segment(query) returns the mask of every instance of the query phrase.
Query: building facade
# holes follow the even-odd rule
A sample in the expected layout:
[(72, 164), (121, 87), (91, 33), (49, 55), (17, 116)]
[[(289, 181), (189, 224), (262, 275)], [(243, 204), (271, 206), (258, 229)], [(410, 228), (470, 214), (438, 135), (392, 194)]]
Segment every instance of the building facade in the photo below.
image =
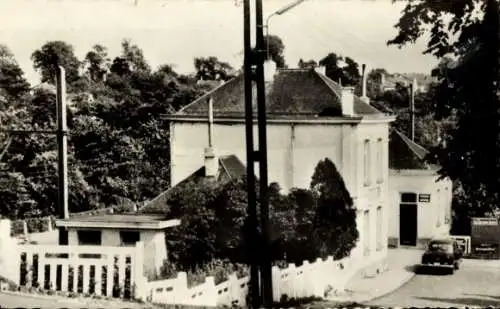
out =
[(449, 235), (451, 226), (452, 182), (448, 178), (439, 180), (438, 167), (426, 164), (425, 159), (427, 150), (415, 143), (398, 131), (392, 130), (389, 143), (390, 157), (388, 208), (390, 216), (389, 221), (389, 242), (391, 246), (413, 246), (420, 247), (425, 246), (431, 238)]
[[(269, 62), (266, 66), (266, 85), (268, 168), (269, 182), (277, 182), (285, 192), (293, 188), (308, 188), (317, 163), (326, 158), (334, 162), (340, 172), (357, 208), (357, 224), (360, 235), (359, 243), (351, 255), (369, 268), (379, 270), (386, 255), (388, 218), (387, 209), (388, 185), (388, 145), (389, 123), (393, 120), (353, 94), (352, 87), (342, 87), (325, 76), (323, 69), (294, 69), (276, 70)], [(235, 155), (246, 165), (246, 153), (244, 111), (244, 79), (241, 75), (201, 97), (170, 117), (171, 173), (172, 187), (203, 166), (207, 145), (212, 144), (216, 156)], [(213, 127), (209, 131), (209, 111), (212, 115)], [(255, 125), (254, 143), (258, 148), (257, 129)]]

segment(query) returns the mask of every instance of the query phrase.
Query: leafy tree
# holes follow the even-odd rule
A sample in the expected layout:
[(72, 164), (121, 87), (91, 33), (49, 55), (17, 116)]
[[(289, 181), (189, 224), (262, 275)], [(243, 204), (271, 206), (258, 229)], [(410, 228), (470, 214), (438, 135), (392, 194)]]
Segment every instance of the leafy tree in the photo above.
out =
[(274, 35), (264, 36), (265, 45), (268, 49), (267, 53), (266, 60), (271, 59), (269, 60), (273, 60), (278, 68), (285, 68), (286, 66), (285, 60), (284, 57), (284, 49), (285, 47), (283, 42), (281, 38), (277, 36)]
[(31, 58), (34, 64), (34, 68), (41, 74), (41, 81), (55, 84), (55, 73), (58, 65), (64, 67), (68, 86), (78, 82), (80, 78), (79, 71), (81, 64), (75, 55), (74, 52), (73, 46), (63, 41), (51, 41), (46, 43), (32, 54)]
[(13, 100), (19, 100), (23, 95), (27, 94), (30, 88), (30, 85), (24, 77), (24, 73), (18, 64), (13, 55), (8, 47), (4, 45), (0, 45), (0, 90), (6, 94), (8, 101)]
[(458, 182), (464, 193), (462, 201), (468, 210), (477, 215), (485, 214), (497, 207), (499, 198), (498, 188), (500, 184), (497, 176), (500, 172), (499, 117), (498, 105), (499, 101), (499, 4), (496, 0), (477, 1), (470, 0), (458, 2), (434, 1), (411, 2), (407, 4), (397, 25), (398, 33), (389, 43), (400, 46), (413, 42), (421, 37), (427, 26), (431, 29), (427, 52), (441, 58), (451, 53), (458, 58), (458, 62), (454, 67), (441, 66), (441, 80), (435, 96), (437, 118), (455, 117), (457, 125), (450, 133), (446, 142), (446, 149), (442, 146), (432, 150), (432, 158), (441, 164), (440, 174)]
[(92, 50), (87, 53), (85, 59), (84, 63), (86, 68), (86, 72), (92, 82), (103, 82), (109, 70), (110, 64), (110, 60), (108, 57), (107, 48), (98, 44), (93, 46)]
[(354, 86), (358, 84), (360, 80), (360, 75), (358, 65), (354, 60), (348, 57), (343, 57), (338, 55), (334, 53), (330, 53), (319, 61), (319, 65), (325, 66), (326, 74), (329, 78), (337, 82), (340, 81), (343, 86)]
[(195, 58), (194, 63), (195, 68), (197, 72), (196, 75), (197, 80), (205, 80), (226, 81), (234, 77), (234, 70), (229, 63), (219, 61), (217, 58), (212, 56), (207, 58), (199, 57), (201, 58)]
[(337, 260), (349, 255), (351, 250), (355, 247), (359, 236), (356, 224), (356, 209), (354, 208), (353, 201), (338, 170), (333, 162), (326, 158), (319, 162), (312, 177), (310, 187), (317, 199), (317, 206), (315, 214), (314, 223), (316, 245), (321, 256), (326, 256), (332, 254)]

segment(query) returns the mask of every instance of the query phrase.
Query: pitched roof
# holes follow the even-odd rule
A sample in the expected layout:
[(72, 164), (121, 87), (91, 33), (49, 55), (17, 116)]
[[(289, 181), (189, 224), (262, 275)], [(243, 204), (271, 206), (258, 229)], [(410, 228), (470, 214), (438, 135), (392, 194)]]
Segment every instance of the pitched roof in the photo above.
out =
[[(175, 188), (186, 184), (193, 181), (197, 183), (206, 181), (222, 183), (229, 181), (229, 180), (239, 178), (246, 174), (246, 166), (241, 162), (237, 156), (233, 155), (223, 156), (219, 158), (219, 170), (216, 177), (214, 179), (206, 177), (205, 169), (204, 165), (175, 186)], [(168, 201), (173, 188), (173, 187), (163, 192), (149, 202), (137, 211), (138, 214), (166, 214), (168, 211)]]
[(389, 145), (389, 168), (398, 170), (405, 169), (429, 169), (432, 167), (426, 163), (425, 159), (429, 151), (423, 147), (414, 142), (396, 129), (392, 129), (390, 134)]
[[(266, 86), (266, 111), (269, 117), (277, 116), (312, 117), (323, 116), (338, 117), (342, 116), (341, 110), (340, 95), (341, 86), (324, 75), (317, 72), (313, 69), (278, 69), (273, 81)], [(207, 98), (213, 98), (214, 117), (244, 117), (245, 108), (244, 87), (244, 75), (240, 74), (236, 77), (197, 99), (177, 112), (172, 116), (188, 116), (205, 118), (208, 112)], [(356, 96), (354, 96), (354, 112), (360, 116), (370, 116), (385, 115)], [(256, 113), (256, 95), (253, 95), (253, 109)]]

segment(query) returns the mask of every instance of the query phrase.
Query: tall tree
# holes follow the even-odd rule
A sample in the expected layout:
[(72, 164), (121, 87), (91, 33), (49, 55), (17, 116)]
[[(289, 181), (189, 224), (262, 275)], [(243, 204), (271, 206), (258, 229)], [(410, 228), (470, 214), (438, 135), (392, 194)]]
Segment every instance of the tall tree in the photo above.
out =
[(194, 63), (195, 68), (197, 72), (196, 76), (198, 80), (206, 80), (225, 81), (231, 79), (234, 75), (234, 70), (230, 64), (226, 62), (221, 61), (216, 57), (211, 56), (207, 58), (199, 57), (201, 58), (195, 58)]
[(132, 43), (129, 39), (124, 39), (122, 42), (122, 51), (120, 56), (115, 58), (111, 67), (111, 71), (116, 74), (120, 75), (124, 75), (131, 72), (146, 72), (150, 73), (151, 69), (144, 56), (142, 49), (137, 46), (138, 45)]
[(79, 72), (81, 63), (75, 55), (73, 46), (63, 41), (49, 41), (42, 46), (41, 49), (36, 50), (32, 55), (31, 58), (34, 64), (34, 68), (41, 74), (41, 81), (55, 84), (55, 70), (58, 65), (64, 67), (66, 73), (66, 77), (68, 85), (78, 82), (80, 78)]
[(9, 48), (6, 46), (0, 44), (0, 89), (7, 96), (6, 100), (19, 99), (30, 90), (30, 85), (24, 77), (24, 73), (18, 64)]
[(266, 48), (268, 48), (266, 59), (268, 59), (273, 60), (278, 68), (282, 68), (286, 67), (286, 65), (284, 57), (284, 49), (285, 47), (283, 42), (281, 38), (275, 35), (264, 36), (265, 44)]
[(110, 64), (110, 60), (108, 57), (107, 48), (98, 44), (93, 46), (91, 50), (87, 53), (84, 62), (86, 68), (86, 72), (88, 75), (91, 81), (96, 82), (100, 82), (104, 81), (105, 77), (109, 70)]
[(334, 53), (330, 53), (319, 61), (319, 65), (325, 66), (326, 76), (337, 82), (340, 81), (343, 86), (354, 86), (358, 84), (360, 80), (360, 76), (358, 64), (354, 60), (349, 57), (343, 57), (338, 55)]
[(433, 151), (433, 158), (442, 165), (441, 174), (459, 182), (466, 196), (463, 201), (473, 215), (481, 215), (488, 212), (498, 204), (500, 198), (498, 189), (500, 185), (498, 176), (500, 172), (500, 111), (498, 107), (500, 102), (499, 58), (500, 44), (499, 3), (495, 0), (476, 1), (468, 0), (451, 2), (426, 0), (407, 4), (396, 27), (399, 33), (388, 43), (400, 46), (413, 42), (421, 37), (427, 27), (431, 29), (427, 52), (440, 57), (452, 54), (460, 59), (455, 67), (445, 69), (436, 94), (437, 109), (436, 117), (440, 118), (452, 115), (458, 120), (457, 128), (450, 133), (446, 149), (438, 148)]

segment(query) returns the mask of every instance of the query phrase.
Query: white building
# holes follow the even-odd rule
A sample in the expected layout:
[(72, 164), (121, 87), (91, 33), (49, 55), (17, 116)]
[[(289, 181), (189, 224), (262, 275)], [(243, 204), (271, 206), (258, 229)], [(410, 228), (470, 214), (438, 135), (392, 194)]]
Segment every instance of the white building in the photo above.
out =
[[(270, 62), (265, 67), (267, 96), (266, 101), (268, 121), (268, 182), (278, 182), (285, 192), (294, 187), (308, 188), (315, 167), (320, 160), (327, 158), (333, 161), (341, 173), (358, 211), (357, 222), (361, 241), (352, 253), (354, 259), (359, 260), (360, 266), (372, 272), (380, 271), (387, 253), (388, 153), (389, 123), (393, 120), (353, 94), (353, 88), (340, 86), (324, 75), (324, 68), (310, 69), (276, 69)], [(216, 157), (234, 156), (246, 165), (246, 154), (244, 112), (244, 76), (240, 75), (192, 102), (175, 114), (170, 116), (171, 176), (172, 187), (200, 169), (205, 163), (205, 152), (210, 140), (215, 149), (210, 149)], [(208, 129), (209, 100), (213, 107), (213, 129)], [(257, 129), (255, 125), (255, 143), (257, 149)], [(212, 166), (207, 166), (205, 170), (217, 170)]]
[(426, 164), (424, 159), (428, 151), (401, 133), (396, 130), (392, 130), (390, 135), (389, 150), (389, 215), (389, 245), (394, 246), (423, 246), (433, 237), (449, 235), (451, 224), (452, 183), (450, 179), (439, 180), (438, 167)]

